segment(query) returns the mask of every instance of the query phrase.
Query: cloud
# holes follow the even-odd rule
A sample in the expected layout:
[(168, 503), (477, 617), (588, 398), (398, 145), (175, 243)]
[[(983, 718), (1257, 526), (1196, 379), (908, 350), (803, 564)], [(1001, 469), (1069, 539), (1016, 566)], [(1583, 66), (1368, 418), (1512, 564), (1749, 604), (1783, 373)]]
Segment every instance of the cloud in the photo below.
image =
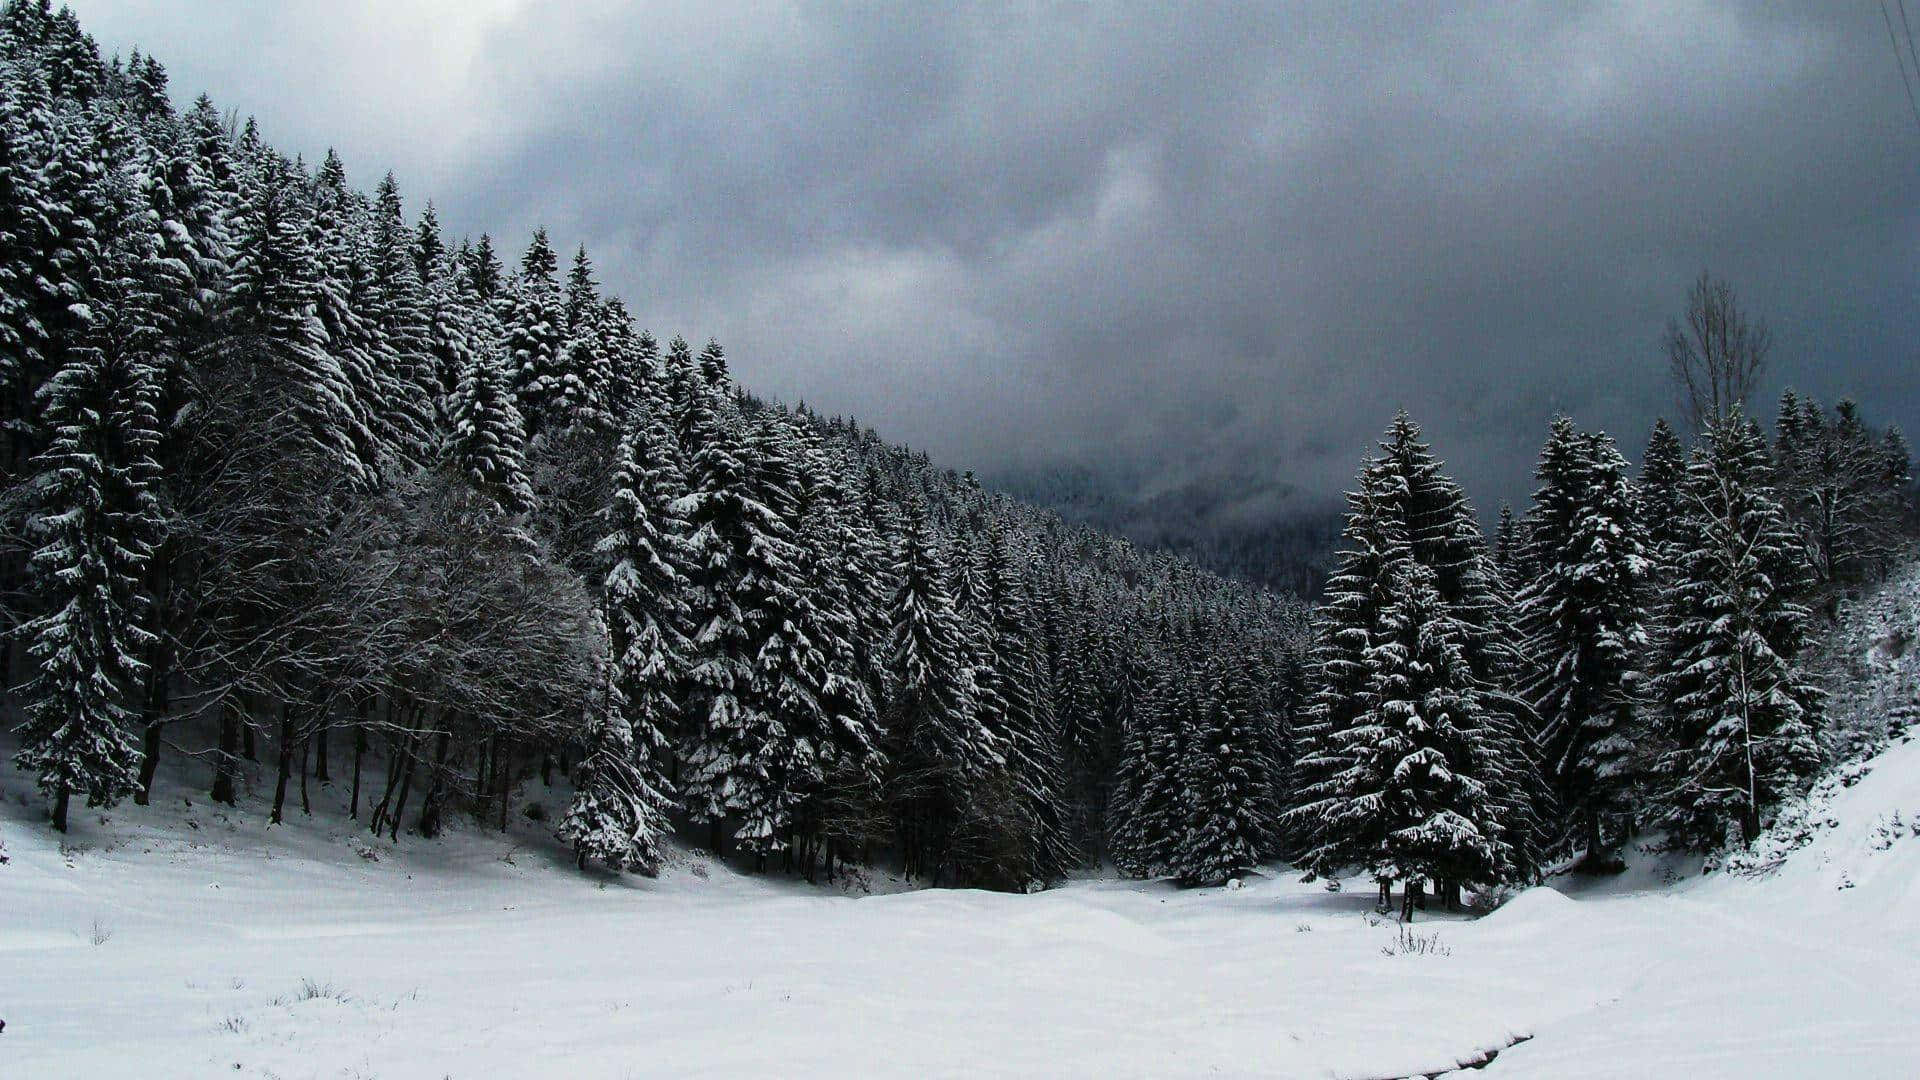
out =
[(606, 282), (657, 332), (720, 337), (749, 386), (862, 418), (963, 468), (1089, 462), (1160, 479), (1255, 476), (1334, 491), (1397, 406), (1410, 407), (1484, 504), (1521, 496), (1548, 416), (1557, 409), (1617, 431), (1631, 450), (1670, 399), (1657, 351), (1660, 331), (1703, 266), (1729, 279), (1777, 328), (1777, 379), (1824, 396), (1854, 392), (1877, 421), (1920, 416), (1915, 238), (1920, 146), (1878, 12), (1865, 4), (1782, 11), (1764, 4), (1508, 5), (1413, 13), (1401, 5), (778, 5), (165, 3), (81, 2), (82, 19), (108, 49), (140, 44), (167, 62), (178, 90), (258, 113), (270, 136), (311, 156), (336, 143), (362, 182), (393, 168), (414, 201), (431, 195), (450, 229), (521, 239), (537, 222), (590, 247)]

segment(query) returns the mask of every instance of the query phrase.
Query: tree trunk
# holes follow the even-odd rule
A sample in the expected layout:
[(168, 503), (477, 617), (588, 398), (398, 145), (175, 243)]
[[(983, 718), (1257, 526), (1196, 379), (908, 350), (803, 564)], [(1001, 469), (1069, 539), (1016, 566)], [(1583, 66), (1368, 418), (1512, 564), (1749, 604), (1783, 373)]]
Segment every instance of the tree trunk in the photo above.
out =
[[(432, 769), (432, 778), (424, 802), (417, 830), (421, 836), (430, 838), (436, 836), (440, 831), (445, 785), (445, 768), (450, 742), (450, 732), (443, 730), (437, 735), (435, 759)], [(444, 728), (446, 719), (443, 715), (442, 722)]]
[(331, 783), (328, 750), (328, 735), (332, 724), (322, 724), (315, 735), (314, 778), (324, 784)]
[(258, 762), (255, 732), (250, 720), (241, 724), (242, 748), (242, 755), (249, 762)]
[(52, 823), (54, 830), (65, 834), (68, 830), (68, 815), (70, 792), (63, 786), (56, 794), (52, 811)]
[(390, 840), (397, 843), (398, 832), (418, 767), (417, 751), (420, 735), (416, 732), (409, 737), (405, 755), (406, 763), (396, 804), (390, 816)]
[(165, 645), (166, 638), (163, 631), (150, 651), (143, 713), (144, 719), (144, 751), (139, 781), (140, 788), (134, 800), (137, 805), (148, 805), (162, 747), (162, 730), (165, 724), (169, 697), (168, 686), (171, 669), (171, 651)]
[(363, 756), (368, 744), (364, 726), (366, 715), (366, 706), (363, 702), (360, 708), (360, 717), (354, 728), (350, 809), (350, 819), (357, 820), (361, 791), (362, 767)]
[(234, 703), (230, 700), (222, 708), (215, 776), (210, 794), (211, 800), (233, 806), (236, 799), (236, 779), (238, 768), (236, 757), (239, 748), (241, 723)]
[(301, 758), (299, 769), (300, 781), (300, 793), (303, 815), (311, 817), (311, 808), (308, 783), (308, 762), (311, 756), (312, 744), (312, 737), (308, 735), (300, 740)]
[(293, 763), (293, 743), (294, 711), (291, 703), (282, 703), (277, 758), (277, 774), (274, 799), (269, 823), (275, 825), (283, 823), (284, 804)]
[(164, 723), (158, 719), (149, 719), (144, 728), (143, 747), (143, 757), (139, 778), (139, 789), (134, 798), (135, 805), (149, 805), (151, 792), (155, 777), (162, 744), (161, 734)]
[(513, 776), (512, 744), (510, 739), (504, 734), (499, 737), (493, 767), (497, 781), (499, 805), (498, 827), (500, 832), (505, 832), (508, 828)]

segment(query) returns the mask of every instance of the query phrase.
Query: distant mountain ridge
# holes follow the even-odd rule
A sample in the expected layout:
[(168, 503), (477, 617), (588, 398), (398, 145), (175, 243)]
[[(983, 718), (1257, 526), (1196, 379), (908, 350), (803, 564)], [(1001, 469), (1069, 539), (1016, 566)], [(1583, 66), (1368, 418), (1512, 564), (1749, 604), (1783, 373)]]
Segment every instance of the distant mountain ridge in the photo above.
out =
[(1050, 507), (1067, 520), (1123, 536), (1138, 546), (1172, 552), (1220, 574), (1309, 599), (1319, 595), (1344, 518), (1338, 500), (1305, 494), (1293, 486), (1246, 472), (1162, 482), (1127, 468), (1097, 469), (1083, 464), (1001, 470), (987, 477), (986, 484), (1023, 501)]

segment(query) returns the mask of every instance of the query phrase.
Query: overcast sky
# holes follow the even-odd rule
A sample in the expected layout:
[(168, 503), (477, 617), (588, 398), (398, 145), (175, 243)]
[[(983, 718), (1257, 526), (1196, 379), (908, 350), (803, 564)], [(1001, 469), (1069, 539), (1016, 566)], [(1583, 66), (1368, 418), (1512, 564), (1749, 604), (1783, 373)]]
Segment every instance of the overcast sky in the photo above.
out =
[(1804, 4), (1474, 5), (1037, 5), (621, 3), (78, 0), (74, 6), (107, 53), (139, 45), (165, 62), (180, 101), (200, 92), (258, 118), (273, 143), (312, 158), (334, 145), (362, 187), (394, 170), (414, 211), (430, 196), (453, 233), (489, 231), (515, 252), (540, 222), (565, 246), (585, 241), (604, 279), (656, 333), (720, 338), (750, 388), (858, 417), (961, 468), (1079, 462), (1170, 476), (1249, 473), (1337, 491), (1397, 406), (1411, 409), (1484, 507), (1525, 494), (1533, 456), (1556, 409), (1615, 432), (1635, 457), (1654, 413), (1671, 409), (1658, 338), (1701, 268), (1725, 277), (1775, 327), (1777, 387), (1858, 396), (1872, 421), (1920, 422), (1920, 139), (1876, 0)]

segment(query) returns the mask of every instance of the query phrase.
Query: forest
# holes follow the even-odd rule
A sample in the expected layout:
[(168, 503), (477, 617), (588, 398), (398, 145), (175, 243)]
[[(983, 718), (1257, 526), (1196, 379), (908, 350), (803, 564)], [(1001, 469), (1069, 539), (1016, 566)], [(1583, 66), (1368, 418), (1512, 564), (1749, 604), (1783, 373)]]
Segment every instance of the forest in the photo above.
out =
[[(1913, 488), (1906, 443), (1845, 399), (1830, 406), (1785, 392), (1767, 430), (1753, 397), (1766, 337), (1725, 286), (1703, 275), (1667, 342), (1689, 414), (1654, 425), (1634, 466), (1610, 435), (1546, 416), (1535, 493), (1492, 530), (1405, 412), (1360, 467), (1316, 602), (1206, 570), (989, 489), (852, 419), (759, 397), (734, 382), (721, 344), (653, 334), (601, 287), (584, 246), (445, 236), (428, 201), (405, 199), (391, 174), (363, 191), (334, 154), (315, 164), (277, 152), (257, 124), (202, 97), (178, 111), (158, 59), (103, 56), (69, 10), (11, 0), (0, 15), (0, 365), (7, 439), (0, 466), (0, 615), (14, 765), (36, 776), (54, 830), (77, 828), (76, 808), (148, 803), (163, 757), (194, 761), (214, 802), (239, 803), (243, 761), (271, 763), (270, 821), (309, 811), (311, 784), (347, 785), (350, 815), (376, 835), (435, 837), (456, 817), (503, 830), (532, 785), (571, 785), (556, 832), (582, 865), (653, 874), (674, 836), (756, 870), (830, 879), (844, 867), (886, 862), (920, 883), (1035, 891), (1092, 867), (1210, 885), (1282, 858), (1318, 877), (1361, 879), (1405, 912), (1571, 867), (1603, 873), (1634, 835), (1701, 852), (1743, 847), (1841, 755), (1804, 653), (1846, 597), (1891, 571), (1913, 543)], [(1293, 567), (1256, 580), (1317, 579)]]

